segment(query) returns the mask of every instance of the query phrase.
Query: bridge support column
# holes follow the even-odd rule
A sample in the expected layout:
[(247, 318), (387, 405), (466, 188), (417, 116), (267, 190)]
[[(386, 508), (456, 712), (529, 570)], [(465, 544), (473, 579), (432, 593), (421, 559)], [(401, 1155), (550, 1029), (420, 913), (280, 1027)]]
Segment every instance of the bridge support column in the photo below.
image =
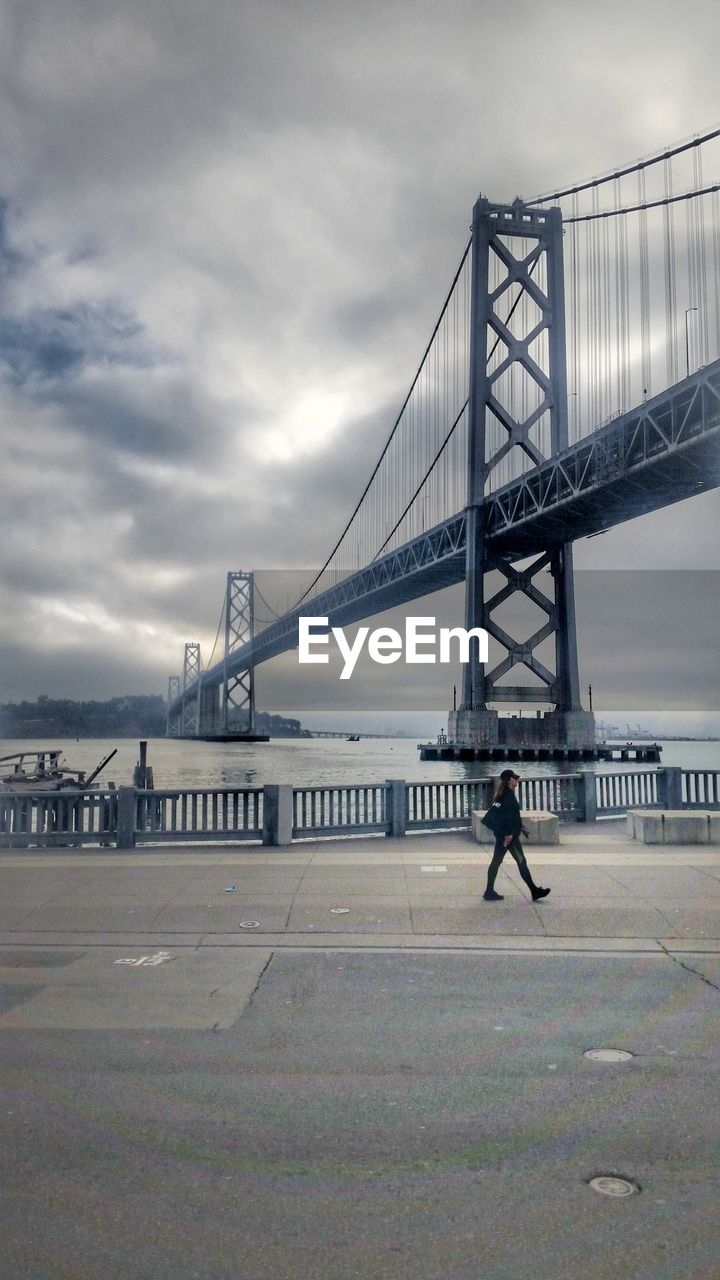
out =
[[(584, 748), (594, 746), (594, 717), (580, 705), (571, 544), (555, 544), (528, 565), (520, 550), (509, 546), (501, 555), (488, 553), (485, 534), (486, 491), (493, 482), (501, 485), (564, 449), (568, 444), (562, 224), (561, 209), (529, 208), (519, 198), (511, 206), (495, 205), (480, 197), (473, 212), (468, 449), (468, 492), (466, 514), (466, 628), (483, 627), (506, 654), (490, 671), (483, 671), (476, 652), (464, 667), (462, 706), (448, 716), (451, 742), (488, 746), (514, 744)], [(531, 636), (517, 641), (493, 614), (511, 597), (520, 593), (546, 616)], [(498, 719), (497, 712), (487, 710), (491, 703), (543, 703), (554, 708), (544, 716)], [(555, 671), (534, 651), (552, 636), (555, 643)], [(493, 570), (504, 577), (503, 585), (486, 600), (486, 577)], [(509, 684), (503, 679), (516, 667), (526, 668), (525, 683)], [(538, 574), (550, 571), (554, 590), (550, 595), (545, 582), (534, 582)]]
[(182, 684), (182, 677), (178, 676), (170, 676), (168, 682), (168, 707), (166, 729), (166, 737), (177, 737), (181, 732), (181, 719), (180, 715), (171, 713), (171, 708), (180, 693)]
[(199, 696), (202, 665), (200, 644), (196, 642), (187, 642), (185, 646), (185, 652), (182, 685), (183, 691), (197, 681), (197, 696), (183, 700), (181, 714), (180, 734), (184, 737), (193, 737), (198, 735), (199, 729)]
[(448, 722), (448, 737), (452, 743), (461, 743), (474, 746), (497, 747), (499, 740), (499, 719), (497, 711), (488, 708), (476, 709), (462, 707), (449, 713)]
[(225, 614), (225, 671), (222, 692), (221, 727), (223, 733), (239, 732), (256, 733), (254, 671), (252, 667), (237, 674), (228, 674), (228, 659), (236, 649), (252, 641), (254, 632), (254, 581), (252, 572), (230, 571), (227, 575)]
[(212, 684), (204, 684), (200, 684), (198, 732), (200, 736), (218, 735), (220, 720), (219, 695), (219, 686)]

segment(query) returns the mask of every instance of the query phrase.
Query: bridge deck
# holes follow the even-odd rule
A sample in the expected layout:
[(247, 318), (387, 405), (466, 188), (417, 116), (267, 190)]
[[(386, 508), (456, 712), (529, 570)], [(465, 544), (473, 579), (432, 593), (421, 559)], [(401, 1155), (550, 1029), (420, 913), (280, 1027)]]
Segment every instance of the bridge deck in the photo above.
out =
[[(594, 433), (486, 497), (488, 542), (492, 551), (521, 558), (594, 533), (720, 485), (720, 359), (661, 394), (599, 428)], [(222, 684), (226, 673), (232, 676), (296, 647), (300, 615), (328, 616), (330, 626), (345, 626), (464, 580), (466, 568), (466, 523), (464, 510), (372, 563), (283, 616), (235, 652), (203, 674), (203, 686)], [(183, 701), (197, 696), (197, 681), (180, 694), (169, 710), (176, 714)]]

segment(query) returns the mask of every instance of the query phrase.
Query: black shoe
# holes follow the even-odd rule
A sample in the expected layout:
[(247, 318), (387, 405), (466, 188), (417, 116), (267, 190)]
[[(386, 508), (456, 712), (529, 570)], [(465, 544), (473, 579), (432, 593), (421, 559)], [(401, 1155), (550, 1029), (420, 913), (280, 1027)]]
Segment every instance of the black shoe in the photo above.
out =
[(499, 894), (493, 890), (486, 890), (483, 896), (484, 900), (489, 901), (500, 901), (504, 900), (504, 896)]
[(532, 900), (535, 901), (546, 897), (550, 892), (550, 888), (544, 888), (538, 887), (532, 891)]

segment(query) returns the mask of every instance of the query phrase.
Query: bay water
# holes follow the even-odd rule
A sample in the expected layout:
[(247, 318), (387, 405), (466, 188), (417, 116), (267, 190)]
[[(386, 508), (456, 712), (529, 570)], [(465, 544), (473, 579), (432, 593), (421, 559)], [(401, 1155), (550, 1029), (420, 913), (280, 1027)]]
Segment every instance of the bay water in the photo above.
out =
[[(267, 783), (285, 783), (297, 786), (343, 786), (403, 778), (407, 781), (455, 781), (495, 776), (506, 766), (498, 762), (421, 761), (415, 738), (367, 738), (354, 743), (341, 739), (273, 739), (265, 743), (220, 743), (162, 738), (148, 740), (147, 763), (153, 768), (155, 789), (261, 786)], [(90, 773), (115, 746), (118, 752), (97, 779), (99, 784), (131, 785), (134, 767), (139, 758), (139, 739), (79, 739), (0, 740), (0, 757), (16, 752), (61, 747), (68, 766)], [(712, 771), (720, 771), (720, 741), (664, 741), (661, 759), (663, 765)], [(654, 769), (653, 765), (629, 763), (527, 762), (512, 764), (518, 773), (528, 776), (545, 776), (583, 771), (610, 772)], [(0, 776), (7, 769), (0, 763)]]

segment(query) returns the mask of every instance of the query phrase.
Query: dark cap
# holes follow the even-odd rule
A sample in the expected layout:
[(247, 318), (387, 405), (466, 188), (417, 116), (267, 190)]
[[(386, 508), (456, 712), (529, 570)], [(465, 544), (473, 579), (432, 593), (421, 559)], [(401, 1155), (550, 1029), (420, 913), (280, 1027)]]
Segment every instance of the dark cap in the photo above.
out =
[(511, 779), (519, 780), (519, 776), (515, 772), (510, 769), (506, 769), (501, 772), (500, 777), (500, 781), (505, 782)]

